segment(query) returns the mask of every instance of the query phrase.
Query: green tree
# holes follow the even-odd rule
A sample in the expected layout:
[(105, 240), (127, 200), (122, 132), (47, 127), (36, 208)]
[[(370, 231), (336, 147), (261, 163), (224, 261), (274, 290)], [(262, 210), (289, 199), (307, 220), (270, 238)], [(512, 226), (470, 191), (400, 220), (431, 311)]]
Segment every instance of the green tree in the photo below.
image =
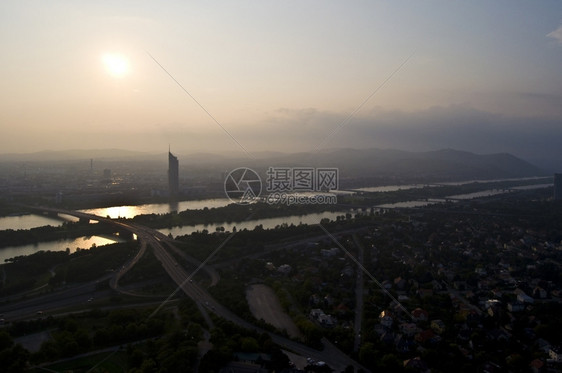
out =
[(260, 349), (260, 347), (256, 339), (255, 339), (251, 337), (244, 337), (240, 339), (240, 347), (243, 352), (258, 352)]
[(383, 372), (403, 372), (404, 370), (402, 361), (395, 355), (393, 354), (385, 354), (381, 359), (380, 366)]
[(359, 361), (364, 365), (368, 367), (374, 367), (376, 364), (376, 350), (374, 344), (370, 342), (367, 342), (362, 345), (359, 351)]
[(5, 332), (7, 331), (2, 330), (1, 332), (0, 330), (0, 351), (2, 351), (11, 348), (14, 343), (12, 338), (9, 333)]

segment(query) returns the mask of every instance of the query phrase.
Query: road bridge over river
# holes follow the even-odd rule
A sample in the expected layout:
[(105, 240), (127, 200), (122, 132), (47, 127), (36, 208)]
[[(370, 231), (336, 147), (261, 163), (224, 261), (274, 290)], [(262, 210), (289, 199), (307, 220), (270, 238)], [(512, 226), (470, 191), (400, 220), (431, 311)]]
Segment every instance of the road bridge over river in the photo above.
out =
[[(354, 366), (356, 370), (361, 369), (367, 372), (369, 370), (362, 366), (325, 339), (323, 341), (324, 349), (320, 351), (284, 337), (264, 330), (241, 318), (232, 312), (228, 308), (217, 301), (204, 289), (190, 281), (198, 270), (205, 270), (213, 280), (218, 274), (213, 274), (214, 269), (193, 258), (189, 258), (190, 262), (196, 266), (197, 270), (189, 274), (185, 270), (175, 259), (170, 251), (174, 244), (165, 234), (150, 228), (122, 220), (115, 220), (77, 211), (46, 207), (30, 207), (37, 211), (53, 214), (63, 214), (77, 217), (82, 220), (91, 220), (113, 225), (120, 230), (125, 230), (135, 235), (141, 244), (140, 252), (118, 272), (114, 275), (110, 282), (113, 288), (117, 288), (119, 278), (134, 266), (148, 247), (152, 248), (155, 255), (169, 275), (178, 286), (177, 291), (182, 291), (196, 302), (204, 315), (208, 312), (214, 313), (218, 316), (232, 322), (241, 327), (261, 333), (268, 333), (274, 342), (284, 348), (306, 357), (309, 357), (317, 361), (323, 361), (337, 371), (342, 371), (349, 365)], [(184, 257), (188, 257), (185, 253)]]

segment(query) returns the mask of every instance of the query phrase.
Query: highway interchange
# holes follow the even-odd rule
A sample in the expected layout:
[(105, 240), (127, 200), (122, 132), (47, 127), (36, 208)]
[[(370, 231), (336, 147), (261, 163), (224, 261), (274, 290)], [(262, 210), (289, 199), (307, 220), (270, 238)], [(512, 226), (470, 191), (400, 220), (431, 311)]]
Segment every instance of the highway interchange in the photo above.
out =
[[(320, 351), (279, 335), (266, 331), (239, 317), (217, 301), (203, 288), (190, 280), (201, 269), (210, 277), (212, 286), (220, 280), (220, 276), (215, 269), (175, 248), (172, 240), (160, 232), (140, 225), (105, 218), (81, 212), (49, 208), (40, 208), (43, 212), (72, 215), (81, 219), (93, 220), (113, 225), (120, 230), (125, 230), (136, 235), (141, 247), (135, 257), (123, 265), (121, 269), (94, 282), (76, 286), (43, 296), (19, 301), (13, 301), (1, 306), (0, 311), (6, 319), (13, 320), (32, 317), (47, 311), (51, 314), (53, 310), (83, 304), (86, 310), (89, 302), (96, 291), (96, 282), (109, 280), (111, 290), (95, 293), (98, 297), (102, 295), (109, 296), (116, 291), (128, 293), (126, 290), (119, 288), (119, 279), (132, 268), (150, 247), (154, 254), (170, 277), (177, 285), (176, 291), (166, 300), (160, 303), (154, 312), (158, 312), (177, 292), (181, 291), (193, 300), (197, 305), (210, 328), (213, 326), (209, 313), (210, 312), (241, 327), (263, 333), (268, 333), (274, 342), (283, 348), (316, 361), (323, 361), (337, 371), (343, 371), (347, 366), (351, 365), (358, 369), (368, 370), (359, 364), (328, 341), (323, 339), (324, 349)], [(196, 267), (195, 271), (187, 273), (183, 266), (174, 258), (171, 251), (175, 253)]]

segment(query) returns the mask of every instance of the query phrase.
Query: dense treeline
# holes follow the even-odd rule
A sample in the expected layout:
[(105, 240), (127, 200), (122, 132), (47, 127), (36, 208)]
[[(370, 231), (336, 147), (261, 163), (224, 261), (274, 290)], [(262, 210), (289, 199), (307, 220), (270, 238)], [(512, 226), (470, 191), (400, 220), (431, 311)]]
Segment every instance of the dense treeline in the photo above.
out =
[(229, 281), (221, 281), (215, 286), (209, 289), (210, 294), (214, 297), (222, 304), (228, 305), (228, 308), (239, 316), (250, 321), (255, 321), (250, 311), (245, 295), (245, 291), (246, 287), (245, 282), (246, 276), (240, 276), (240, 278), (232, 273), (228, 274)]
[(126, 286), (137, 282), (143, 285), (136, 287), (135, 292), (141, 293), (147, 295), (161, 296), (165, 297), (172, 293), (177, 287), (176, 283), (172, 280), (165, 270), (160, 262), (156, 258), (151, 250), (147, 250), (143, 256), (138, 261), (119, 281), (120, 286)]
[[(272, 245), (281, 246), (285, 242), (292, 242), (299, 239), (306, 241), (308, 237), (314, 237), (323, 236), (322, 240), (331, 242), (331, 240), (319, 226), (315, 227), (305, 224), (294, 225), (282, 224), (273, 229), (264, 229), (262, 225), (258, 225), (252, 230), (245, 229), (232, 231), (237, 233), (232, 236), (222, 250), (217, 253), (213, 261), (221, 261), (261, 252)], [(201, 260), (206, 259), (209, 254), (226, 241), (232, 232), (226, 232), (220, 231), (212, 232), (204, 231), (176, 237), (176, 241), (182, 241), (183, 245), (178, 243), (177, 246), (185, 249), (191, 255)], [(375, 222), (381, 217), (369, 213), (351, 219), (351, 213), (339, 215), (334, 222), (326, 218), (317, 222), (332, 233), (343, 230), (363, 227), (367, 224)], [(404, 217), (389, 211), (383, 218), (387, 220), (404, 220)]]
[(39, 286), (48, 284), (52, 287), (67, 282), (80, 282), (91, 281), (101, 277), (109, 271), (120, 267), (127, 259), (133, 255), (137, 247), (137, 242), (127, 242), (125, 243), (116, 243), (97, 247), (93, 246), (89, 249), (81, 249), (71, 254), (70, 250), (62, 251), (40, 251), (31, 255), (12, 258), (2, 266), (3, 280), (0, 284), (0, 296), (5, 296), (32, 289)]
[(32, 244), (37, 244), (41, 242), (54, 241), (64, 239), (103, 234), (111, 234), (116, 230), (111, 226), (103, 223), (91, 224), (76, 222), (64, 222), (61, 226), (55, 227), (49, 225), (25, 230), (21, 229), (17, 230), (9, 229), (0, 231), (0, 248), (5, 247)]
[[(127, 309), (107, 311), (96, 310), (55, 319), (51, 317), (36, 320), (15, 322), (4, 331), (0, 332), (0, 362), (4, 372), (19, 372), (31, 364), (43, 364), (89, 352), (113, 347), (126, 357), (125, 371), (137, 373), (146, 372), (185, 372), (194, 371), (199, 362), (199, 371), (210, 372), (217, 372), (226, 364), (236, 358), (235, 353), (256, 353), (265, 354), (264, 366), (271, 371), (279, 371), (289, 367), (289, 360), (273, 342), (267, 333), (261, 334), (241, 328), (227, 321), (214, 317), (215, 328), (211, 332), (212, 349), (198, 362), (198, 343), (206, 337), (200, 324), (203, 320), (194, 302), (188, 299), (182, 299), (177, 305), (175, 314), (167, 311), (151, 314), (152, 310)], [(43, 344), (38, 352), (30, 353), (19, 345), (14, 344), (14, 338), (21, 335), (49, 330), (51, 338)], [(70, 369), (74, 366), (70, 360), (65, 363), (65, 369)], [(78, 358), (75, 363), (77, 367), (84, 363)]]
[(241, 328), (230, 322), (220, 319), (215, 319), (215, 328), (211, 330), (212, 336), (210, 340), (214, 347), (213, 350), (209, 351), (202, 359), (199, 367), (199, 371), (204, 372), (217, 372), (226, 364), (233, 359), (234, 352), (255, 353), (263, 353), (269, 355), (270, 360), (264, 363), (265, 367), (271, 371), (280, 371), (285, 368), (289, 368), (289, 360), (287, 356), (283, 354), (279, 347), (275, 345), (268, 334), (264, 333), (260, 334), (256, 332)]
[(189, 299), (182, 299), (178, 305), (181, 327), (176, 327), (171, 331), (160, 338), (149, 340), (143, 343), (129, 344), (126, 350), (128, 358), (129, 368), (129, 372), (135, 373), (161, 371), (162, 372), (187, 372), (194, 371), (198, 358), (198, 342), (204, 338), (204, 333), (200, 323), (204, 322), (194, 302)]
[(149, 311), (141, 311), (129, 309), (104, 312), (99, 310), (80, 315), (74, 315), (59, 319), (53, 319), (55, 329), (50, 332), (51, 338), (42, 344), (39, 351), (31, 355), (31, 360), (36, 363), (55, 360), (91, 351), (121, 344), (160, 336), (174, 324), (173, 316), (167, 313), (161, 313), (149, 318)]
[(123, 243), (117, 243), (100, 246), (93, 246), (89, 249), (85, 250), (79, 250), (69, 256), (72, 260), (56, 268), (55, 275), (50, 281), (50, 285), (57, 285), (64, 282), (82, 282), (91, 281), (103, 276), (107, 273), (117, 269), (130, 258), (134, 255), (138, 244), (137, 242), (127, 242)]
[(32, 289), (34, 287), (47, 276), (50, 269), (59, 264), (68, 261), (70, 257), (69, 251), (50, 252), (40, 251), (31, 255), (13, 258), (7, 263), (1, 266), (4, 277), (4, 281), (0, 283), (0, 296), (5, 296)]
[(15, 343), (10, 334), (3, 330), (0, 333), (0, 366), (3, 372), (10, 373), (18, 373), (25, 370), (30, 353), (20, 345)]
[[(166, 330), (170, 330), (174, 322), (170, 314), (161, 313), (149, 318), (148, 311), (141, 312), (133, 309), (106, 312), (95, 310), (79, 315), (74, 315), (56, 319), (51, 317), (28, 321), (21, 321), (13, 323), (5, 330), (0, 332), (0, 364), (3, 372), (22, 372), (29, 363), (38, 364), (73, 356), (83, 353), (117, 345), (161, 336)], [(19, 344), (15, 344), (13, 338), (27, 334), (49, 330), (51, 338), (43, 344), (38, 352), (30, 353)], [(150, 344), (146, 349), (153, 352), (159, 352), (159, 356), (171, 356), (177, 351), (172, 344), (168, 344), (166, 349), (153, 347), (163, 344), (159, 342)], [(129, 347), (128, 354), (131, 362), (138, 360), (138, 355)], [(196, 343), (190, 340), (196, 354)], [(175, 342), (177, 339), (167, 338)], [(182, 360), (177, 358), (177, 362)]]
[(231, 204), (227, 206), (218, 208), (206, 208), (198, 210), (188, 210), (180, 212), (176, 214), (155, 214), (139, 215), (132, 219), (136, 223), (141, 224), (155, 228), (161, 228), (188, 225), (194, 225), (204, 223), (218, 223), (225, 222), (227, 223), (241, 221), (295, 215), (303, 215), (316, 212), (329, 211), (338, 211), (342, 209), (339, 205), (295, 205), (289, 206), (280, 204), (276, 205), (271, 205), (264, 203), (255, 203), (257, 204), (245, 205)]

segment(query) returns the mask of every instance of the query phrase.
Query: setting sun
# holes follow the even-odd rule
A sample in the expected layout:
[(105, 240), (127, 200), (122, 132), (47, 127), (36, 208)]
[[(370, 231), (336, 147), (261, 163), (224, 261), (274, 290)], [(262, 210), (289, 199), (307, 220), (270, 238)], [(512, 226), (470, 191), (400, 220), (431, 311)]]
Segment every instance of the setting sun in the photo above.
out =
[(104, 64), (108, 73), (115, 78), (119, 78), (123, 77), (128, 74), (130, 70), (128, 60), (124, 56), (117, 54), (106, 54), (101, 58)]

